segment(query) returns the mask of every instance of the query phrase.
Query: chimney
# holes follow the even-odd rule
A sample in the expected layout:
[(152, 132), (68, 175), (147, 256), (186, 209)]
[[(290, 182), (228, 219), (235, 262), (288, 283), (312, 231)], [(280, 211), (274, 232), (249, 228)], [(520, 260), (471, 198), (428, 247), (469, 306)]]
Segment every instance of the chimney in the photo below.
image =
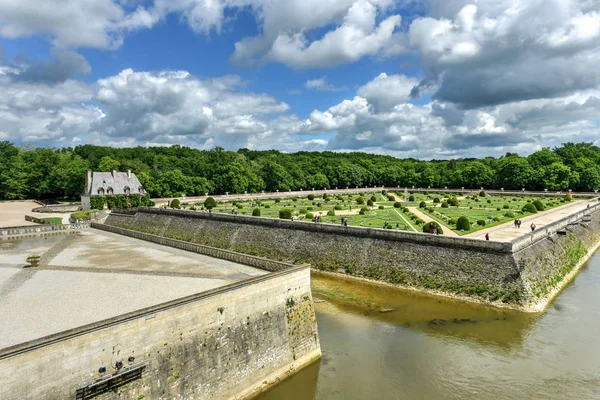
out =
[(85, 193), (87, 194), (91, 194), (92, 178), (92, 172), (91, 170), (87, 170), (86, 172), (85, 179)]
[(127, 175), (130, 180), (131, 178), (131, 170), (127, 170)]
[(112, 170), (112, 174), (113, 178), (116, 178), (116, 170)]

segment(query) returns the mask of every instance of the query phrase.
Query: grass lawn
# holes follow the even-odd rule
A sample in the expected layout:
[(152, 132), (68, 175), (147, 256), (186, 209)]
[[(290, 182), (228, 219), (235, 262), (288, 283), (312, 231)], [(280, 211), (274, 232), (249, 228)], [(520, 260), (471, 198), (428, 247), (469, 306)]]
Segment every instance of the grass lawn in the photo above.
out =
[[(294, 219), (307, 221), (306, 214), (321, 215), (321, 223), (341, 224), (341, 217), (347, 217), (349, 226), (358, 226), (383, 228), (386, 221), (392, 229), (421, 232), (424, 222), (411, 213), (406, 207), (418, 207), (421, 202), (427, 202), (427, 207), (421, 211), (444, 225), (453, 228), (459, 216), (466, 216), (471, 223), (472, 229), (466, 232), (456, 231), (459, 235), (465, 234), (507, 222), (530, 214), (520, 211), (524, 205), (538, 199), (542, 201), (546, 210), (565, 204), (562, 197), (502, 196), (457, 196), (460, 202), (458, 207), (441, 208), (441, 203), (450, 196), (442, 193), (409, 193), (410, 201), (404, 201), (404, 192), (364, 192), (356, 194), (345, 194), (329, 195), (325, 197), (308, 195), (301, 197), (269, 199), (263, 200), (233, 201), (218, 202), (214, 212), (231, 214), (233, 209), (242, 215), (252, 215), (254, 208), (259, 208), (261, 217), (279, 218), (279, 211), (284, 208), (291, 210)], [(185, 203), (181, 206), (188, 209), (192, 207), (199, 211), (203, 205), (202, 203)], [(402, 203), (400, 208), (393, 207), (396, 202)], [(373, 197), (374, 201), (372, 206), (366, 205)], [(477, 225), (478, 220), (485, 221), (485, 225)], [(434, 198), (440, 198), (440, 203), (433, 203)], [(389, 194), (395, 197), (393, 201), (388, 198)], [(364, 200), (364, 204), (359, 204), (359, 198)], [(362, 216), (357, 213), (362, 209), (364, 210)], [(336, 215), (326, 215), (333, 211)]]
[(62, 224), (63, 218), (59, 217), (49, 217), (45, 218), (40, 218), (43, 220), (49, 222), (53, 224)]

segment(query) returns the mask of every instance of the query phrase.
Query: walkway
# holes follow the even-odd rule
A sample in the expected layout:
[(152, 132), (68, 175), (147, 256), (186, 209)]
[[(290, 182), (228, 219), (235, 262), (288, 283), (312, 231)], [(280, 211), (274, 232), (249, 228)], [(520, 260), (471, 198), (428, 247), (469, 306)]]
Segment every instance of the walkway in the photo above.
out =
[(465, 237), (484, 239), (486, 233), (490, 233), (490, 240), (506, 242), (513, 240), (530, 232), (530, 226), (533, 222), (539, 228), (559, 220), (579, 211), (586, 209), (588, 204), (597, 204), (597, 199), (585, 200), (577, 201), (546, 211), (521, 218), (522, 224), (520, 229), (514, 228), (514, 220), (500, 225), (485, 229), (465, 235)]
[(445, 225), (421, 212), (418, 208), (414, 207), (408, 207), (408, 210), (414, 214), (419, 218), (425, 221), (426, 222), (435, 222), (440, 225), (443, 229), (445, 237), (446, 236), (460, 236), (450, 228)]

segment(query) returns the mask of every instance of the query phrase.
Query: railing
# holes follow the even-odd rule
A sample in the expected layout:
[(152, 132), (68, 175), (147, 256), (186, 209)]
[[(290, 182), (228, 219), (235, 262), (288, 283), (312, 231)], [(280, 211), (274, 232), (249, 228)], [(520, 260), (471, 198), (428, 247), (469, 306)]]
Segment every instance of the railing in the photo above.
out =
[(90, 227), (90, 223), (76, 223), (74, 224), (48, 224), (33, 226), (20, 226), (16, 227), (0, 228), (0, 238), (6, 238), (15, 236), (19, 236), (35, 234), (41, 234), (55, 232), (76, 230), (85, 229)]

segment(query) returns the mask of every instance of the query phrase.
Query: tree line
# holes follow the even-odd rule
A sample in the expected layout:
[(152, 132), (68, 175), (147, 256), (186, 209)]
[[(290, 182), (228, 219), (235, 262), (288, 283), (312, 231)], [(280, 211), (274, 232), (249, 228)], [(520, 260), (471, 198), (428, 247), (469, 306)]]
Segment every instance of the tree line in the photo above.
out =
[(0, 199), (78, 199), (83, 189), (85, 171), (133, 170), (152, 197), (192, 196), (196, 195), (288, 190), (356, 187), (379, 185), (407, 187), (496, 188), (558, 191), (563, 190), (587, 191), (600, 189), (600, 148), (589, 143), (566, 143), (553, 149), (544, 148), (526, 157), (510, 152), (499, 158), (490, 157), (424, 161), (410, 158), (398, 159), (390, 156), (361, 153), (312, 152), (282, 153), (276, 150), (256, 151), (245, 149), (227, 151), (219, 147), (207, 151), (182, 146), (119, 148), (89, 145), (83, 145), (72, 148), (39, 148), (14, 145), (4, 140), (0, 145)]

